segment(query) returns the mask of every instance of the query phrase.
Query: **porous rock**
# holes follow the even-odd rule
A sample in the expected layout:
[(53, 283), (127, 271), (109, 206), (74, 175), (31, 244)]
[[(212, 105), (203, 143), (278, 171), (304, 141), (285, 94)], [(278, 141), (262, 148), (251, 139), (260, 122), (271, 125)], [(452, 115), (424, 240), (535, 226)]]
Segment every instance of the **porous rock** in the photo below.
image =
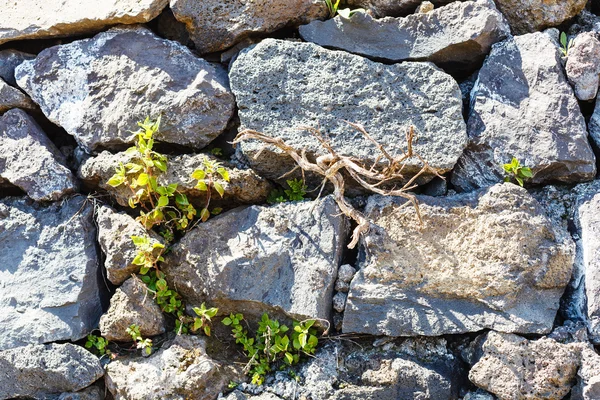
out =
[(12, 86), (16, 86), (15, 72), (15, 68), (23, 62), (23, 61), (28, 60), (35, 58), (35, 55), (11, 49), (4, 50), (0, 50), (0, 77), (7, 83)]
[(315, 202), (284, 203), (269, 207), (254, 206), (234, 209), (217, 216), (197, 226), (183, 237), (166, 256), (162, 268), (171, 286), (176, 288), (190, 305), (199, 305), (203, 302), (219, 308), (220, 313), (241, 312), (251, 318), (266, 312), (271, 316), (285, 316), (301, 320), (310, 318), (329, 319), (332, 306), (333, 287), (346, 236), (346, 221), (332, 197), (328, 196)]
[(97, 271), (99, 260), (96, 252), (95, 229), (92, 218), (93, 204), (81, 195), (46, 206), (33, 205), (24, 199), (8, 198), (0, 201), (0, 262), (1, 267), (0, 274), (0, 350), (25, 345), (61, 340), (79, 340), (95, 328), (102, 312), (100, 298), (103, 283), (98, 282)]
[[(252, 48), (241, 52), (231, 68), (230, 75), (232, 89), (236, 96), (242, 129), (247, 128), (282, 138), (287, 144), (299, 151), (305, 151), (309, 158), (328, 153), (313, 134), (300, 128), (305, 127), (319, 128), (339, 154), (356, 157), (368, 164), (380, 160), (380, 153), (376, 146), (343, 120), (363, 124), (367, 132), (393, 156), (400, 156), (406, 149), (406, 134), (410, 126), (414, 126), (416, 138), (413, 144), (414, 151), (427, 161), (432, 169), (440, 173), (450, 171), (466, 145), (465, 127), (461, 114), (461, 97), (457, 82), (430, 63), (405, 63), (390, 65), (376, 63), (362, 57), (343, 52), (327, 50), (315, 44), (266, 39)], [(295, 165), (291, 158), (274, 148), (257, 141), (244, 141), (237, 147), (253, 169), (263, 176), (275, 179), (293, 169)], [(420, 160), (414, 158), (407, 160), (403, 173), (408, 177), (417, 173), (422, 165)], [(433, 175), (424, 174), (423, 181), (430, 180)]]
[(62, 392), (78, 391), (90, 385), (98, 379), (103, 376), (104, 372), (98, 358), (80, 346), (69, 344), (52, 344), (43, 345), (31, 345), (0, 351), (0, 399), (6, 399), (20, 397), (49, 398), (45, 396), (55, 394), (57, 398)]
[(128, 399), (151, 400), (159, 398), (167, 399), (214, 400), (232, 379), (236, 381), (241, 378), (240, 373), (230, 366), (222, 365), (211, 359), (206, 353), (206, 340), (200, 336), (184, 335), (177, 335), (173, 342), (169, 346), (165, 346), (148, 357), (122, 357), (110, 363), (106, 368), (105, 380), (107, 388), (116, 399)]
[(469, 144), (453, 172), (452, 183), (460, 190), (467, 191), (501, 182), (505, 175), (502, 165), (516, 157), (522, 165), (531, 168), (533, 176), (528, 182), (540, 184), (555, 181), (574, 183), (593, 179), (596, 173), (595, 158), (587, 138), (586, 125), (573, 92), (565, 77), (557, 47), (550, 37), (542, 32), (514, 37), (494, 45), (479, 74), (471, 95), (471, 107), (467, 125)]
[(136, 123), (148, 116), (154, 118), (162, 114), (160, 132), (155, 135), (155, 140), (201, 149), (223, 131), (233, 113), (234, 99), (228, 88), (227, 76), (223, 68), (196, 57), (184, 45), (160, 38), (142, 26), (120, 26), (101, 33), (91, 38), (49, 48), (41, 52), (36, 59), (24, 62), (16, 68), (17, 82), (40, 107), (49, 120), (61, 126), (90, 152), (102, 148), (117, 148), (133, 141), (136, 137), (129, 131), (138, 129)]
[(1, 114), (13, 108), (35, 109), (35, 105), (28, 96), (27, 96), (18, 89), (11, 86), (7, 83), (4, 80), (0, 79), (0, 114)]
[(472, 193), (445, 197), (417, 196), (423, 221), (421, 227), (411, 206), (407, 207), (404, 199), (375, 196), (369, 198), (365, 213), (375, 224), (362, 240), (362, 260), (359, 271), (352, 281), (344, 315), (343, 331), (392, 336), (438, 335), (472, 332), (488, 328), (505, 332), (546, 333), (551, 330), (561, 296), (571, 275), (574, 258), (574, 246), (567, 231), (554, 225), (534, 199), (523, 188), (507, 183)]
[(600, 41), (598, 37), (598, 33), (592, 32), (584, 32), (577, 36), (568, 52), (568, 56), (566, 64), (566, 71), (568, 79), (574, 89), (576, 97), (580, 100), (591, 100), (596, 97), (598, 90), (600, 74)]
[(138, 222), (132, 217), (125, 213), (119, 213), (110, 207), (102, 204), (96, 211), (96, 221), (98, 228), (98, 241), (102, 250), (106, 257), (104, 265), (105, 265), (108, 280), (117, 285), (120, 284), (139, 271), (140, 266), (132, 263), (138, 252), (132, 240), (132, 236), (148, 237), (151, 244), (158, 243), (164, 243), (164, 240), (158, 235), (152, 231), (148, 231)]
[(241, 2), (214, 0), (171, 0), (170, 6), (175, 18), (184, 23), (198, 52), (207, 53), (226, 49), (250, 36), (257, 35), (263, 35), (288, 26), (299, 25), (317, 18), (325, 17), (328, 13), (325, 2), (318, 0), (287, 0), (274, 2), (269, 0), (260, 0)]
[[(197, 180), (190, 178), (195, 169), (201, 168), (205, 159), (222, 163), (229, 173), (229, 183), (219, 178), (224, 190), (223, 199), (213, 187), (211, 193), (211, 204), (222, 202), (232, 204), (243, 204), (264, 203), (272, 189), (272, 185), (266, 180), (250, 169), (241, 169), (228, 162), (220, 160), (211, 155), (203, 154), (182, 154), (172, 157), (168, 156), (167, 171), (157, 176), (159, 184), (163, 185), (178, 183), (178, 190), (187, 195), (192, 202), (205, 204), (206, 198), (206, 193), (195, 188)], [(134, 158), (123, 152), (113, 154), (106, 150), (95, 157), (87, 158), (80, 166), (78, 174), (88, 188), (100, 188), (108, 191), (120, 205), (127, 206), (128, 199), (131, 195), (131, 190), (124, 185), (113, 187), (107, 184), (108, 181), (115, 172), (115, 168), (120, 162), (127, 163)]]
[(600, 102), (597, 101), (592, 115), (590, 119), (588, 127), (589, 131), (589, 135), (591, 140), (595, 145), (596, 147), (600, 147)]
[[(356, 7), (365, 8), (376, 17), (380, 18), (388, 16), (392, 17), (405, 16), (414, 12), (423, 2), (423, 0), (347, 0), (348, 4)], [(443, 6), (455, 0), (432, 0), (431, 3), (436, 7)]]
[(120, 287), (115, 292), (110, 301), (110, 306), (108, 310), (100, 319), (99, 327), (103, 337), (110, 341), (121, 341), (128, 342), (132, 340), (130, 335), (127, 333), (127, 329), (134, 324), (138, 326), (142, 337), (151, 337), (165, 332), (165, 319), (160, 308), (155, 302), (153, 293), (149, 292), (146, 286), (141, 280), (134, 278), (130, 278)]
[(0, 11), (0, 18), (3, 22), (3, 28), (0, 34), (0, 44), (15, 40), (72, 36), (90, 32), (99, 31), (110, 25), (140, 23), (146, 22), (156, 17), (166, 5), (169, 0), (63, 0), (60, 4), (39, 0), (26, 1), (16, 1), (4, 4)]
[(585, 7), (587, 0), (495, 0), (500, 11), (504, 14), (512, 28), (513, 34), (520, 35), (531, 32), (539, 31), (550, 27), (557, 26), (580, 13)]
[(78, 185), (70, 170), (65, 166), (66, 162), (65, 158), (44, 133), (32, 117), (20, 109), (14, 109), (5, 113), (0, 119), (0, 177), (25, 191), (31, 198), (37, 201), (54, 201), (75, 190)]
[(600, 355), (590, 346), (584, 346), (581, 351), (581, 363), (577, 373), (577, 383), (573, 388), (570, 399), (593, 400), (600, 398)]
[(476, 1), (455, 2), (427, 13), (414, 14), (404, 18), (390, 18), (376, 19), (366, 13), (355, 13), (350, 19), (340, 16), (324, 21), (315, 21), (300, 27), (299, 32), (303, 39), (325, 47), (340, 49), (372, 58), (395, 62), (408, 60), (429, 61), (439, 64), (450, 63), (471, 64), (480, 60), (488, 54), (492, 44), (502, 40), (510, 35), (510, 28), (502, 15), (491, 0), (479, 0)]
[(560, 400), (566, 396), (574, 383), (579, 363), (580, 353), (577, 347), (561, 344), (551, 339), (544, 338), (537, 340), (529, 340), (513, 334), (505, 334), (491, 331), (488, 335), (483, 345), (484, 354), (469, 372), (469, 378), (472, 383), (494, 394), (501, 400), (534, 399)]

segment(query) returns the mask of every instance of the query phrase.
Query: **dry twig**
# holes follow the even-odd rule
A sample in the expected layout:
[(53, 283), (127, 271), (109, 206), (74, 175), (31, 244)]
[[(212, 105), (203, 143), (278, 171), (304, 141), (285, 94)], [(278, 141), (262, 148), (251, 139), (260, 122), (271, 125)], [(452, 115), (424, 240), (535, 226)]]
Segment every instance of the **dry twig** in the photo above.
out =
[[(421, 176), (426, 173), (440, 176), (429, 164), (413, 151), (412, 143), (414, 139), (414, 127), (410, 127), (406, 135), (407, 145), (407, 152), (396, 158), (392, 157), (381, 144), (371, 137), (362, 125), (345, 121), (352, 127), (360, 132), (380, 151), (381, 155), (370, 168), (366, 167), (362, 161), (353, 157), (339, 155), (331, 146), (318, 129), (310, 128), (301, 128), (312, 133), (328, 153), (318, 157), (315, 162), (308, 161), (305, 149), (299, 151), (285, 143), (281, 138), (275, 138), (254, 130), (247, 129), (239, 133), (232, 143), (235, 145), (245, 140), (255, 139), (274, 146), (289, 155), (296, 163), (303, 173), (311, 172), (323, 177), (321, 190), (328, 180), (334, 186), (334, 198), (343, 214), (355, 221), (357, 225), (353, 232), (351, 241), (347, 248), (353, 249), (358, 242), (360, 235), (369, 231), (370, 221), (347, 202), (344, 196), (345, 190), (345, 183), (341, 170), (349, 174), (356, 182), (369, 191), (386, 196), (398, 196), (406, 199), (414, 206), (419, 223), (422, 223), (417, 200), (414, 194), (408, 192), (417, 186), (415, 182)], [(413, 157), (418, 159), (422, 165), (418, 173), (407, 180), (402, 173), (408, 162)], [(384, 184), (398, 181), (405, 182), (402, 187), (388, 190), (379, 188)], [(387, 161), (383, 166), (379, 165), (382, 158)]]

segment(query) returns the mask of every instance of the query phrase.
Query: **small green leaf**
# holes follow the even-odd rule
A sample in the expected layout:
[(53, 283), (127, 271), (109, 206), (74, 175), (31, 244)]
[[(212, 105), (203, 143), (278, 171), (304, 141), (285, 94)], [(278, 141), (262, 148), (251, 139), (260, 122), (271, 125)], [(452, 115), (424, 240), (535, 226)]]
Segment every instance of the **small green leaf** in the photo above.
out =
[(116, 187), (122, 184), (125, 180), (125, 178), (116, 174), (112, 176), (107, 183), (111, 186), (114, 187)]
[(153, 162), (155, 167), (159, 169), (160, 171), (165, 172), (167, 169), (167, 167), (166, 163), (160, 160), (154, 160)]
[(169, 198), (166, 196), (160, 196), (159, 200), (158, 201), (158, 207), (164, 207), (168, 205), (169, 203)]
[(522, 167), (520, 171), (521, 175), (523, 175), (523, 177), (530, 178), (533, 176), (531, 169), (528, 167)]
[(560, 36), (560, 42), (565, 49), (567, 46), (567, 36), (565, 32), (562, 32)]
[(217, 170), (217, 171), (225, 181), (229, 182), (230, 180), (229, 174), (227, 170), (224, 168), (223, 167), (219, 167)]
[(142, 186), (147, 184), (148, 182), (148, 175), (145, 173), (143, 173), (139, 175), (136, 181), (139, 186)]
[(203, 191), (207, 191), (208, 189), (208, 188), (205, 182), (201, 180), (197, 182), (196, 187), (198, 190)]
[(203, 223), (204, 222), (210, 217), (210, 213), (208, 209), (207, 208), (203, 208), (200, 214), (200, 217)]
[(197, 180), (201, 180), (205, 178), (206, 174), (203, 170), (198, 169), (193, 172), (191, 176), (192, 178)]
[(222, 321), (223, 324), (227, 326), (231, 325), (233, 322), (231, 318), (227, 317), (225, 317)]
[(218, 182), (213, 182), (213, 184), (216, 190), (222, 198), (224, 195), (225, 191), (222, 185)]

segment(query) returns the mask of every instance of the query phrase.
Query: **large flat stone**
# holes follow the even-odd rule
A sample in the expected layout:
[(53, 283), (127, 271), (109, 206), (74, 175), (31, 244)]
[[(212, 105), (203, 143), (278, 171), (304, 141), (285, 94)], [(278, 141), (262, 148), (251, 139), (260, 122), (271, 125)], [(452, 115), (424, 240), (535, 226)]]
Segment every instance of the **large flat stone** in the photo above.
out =
[(468, 65), (481, 60), (488, 54), (492, 44), (502, 40), (510, 34), (510, 28), (502, 15), (491, 0), (479, 0), (476, 1), (455, 2), (427, 13), (412, 14), (405, 18), (389, 18), (375, 19), (367, 13), (356, 13), (349, 19), (340, 16), (324, 21), (314, 21), (307, 25), (301, 26), (299, 30), (301, 37), (305, 40), (325, 47), (339, 49), (372, 58), (395, 62), (408, 60), (429, 61), (439, 64), (455, 63)]
[(452, 182), (459, 190), (467, 191), (501, 182), (505, 175), (502, 164), (509, 163), (514, 156), (524, 165), (531, 168), (534, 176), (527, 182), (545, 184), (554, 181), (572, 183), (592, 180), (596, 173), (595, 158), (587, 138), (586, 125), (573, 91), (566, 79), (556, 45), (550, 37), (542, 32), (514, 37), (494, 45), (479, 74), (471, 95), (471, 107), (467, 125), (469, 144), (454, 170)]
[(0, 305), (0, 350), (25, 345), (61, 340), (79, 340), (95, 328), (102, 311), (100, 301), (101, 284), (97, 278), (99, 260), (96, 252), (95, 229), (92, 218), (93, 206), (81, 195), (44, 207), (33, 205), (24, 199), (8, 198), (0, 201)]
[[(344, 52), (327, 50), (315, 44), (267, 39), (250, 49), (242, 52), (231, 67), (230, 76), (232, 89), (236, 96), (242, 129), (248, 128), (281, 138), (293, 148), (306, 151), (309, 157), (326, 154), (325, 150), (311, 133), (298, 128), (307, 127), (318, 128), (330, 139), (332, 147), (340, 154), (356, 157), (368, 164), (379, 160), (381, 155), (374, 145), (347, 124), (344, 120), (363, 124), (372, 137), (381, 143), (392, 156), (400, 156), (406, 149), (406, 133), (410, 126), (415, 126), (414, 150), (440, 173), (450, 171), (466, 145), (465, 127), (461, 113), (462, 107), (460, 90), (454, 79), (430, 63), (406, 63), (386, 65)], [(239, 150), (253, 168), (261, 175), (275, 179), (290, 171), (295, 165), (292, 159), (271, 147), (255, 141), (245, 141), (239, 146)], [(414, 157), (408, 161), (404, 171), (407, 177), (420, 170), (421, 162)]]
[(129, 132), (138, 128), (136, 123), (148, 116), (155, 118), (162, 114), (160, 133), (156, 135), (155, 140), (201, 149), (223, 131), (233, 113), (234, 99), (228, 88), (228, 80), (223, 68), (196, 57), (184, 45), (160, 38), (142, 26), (121, 26), (99, 34), (91, 38), (49, 48), (41, 52), (36, 59), (22, 63), (16, 70), (17, 83), (27, 92), (51, 121), (61, 126), (89, 151), (105, 148), (122, 148), (136, 138)]
[(37, 201), (54, 201), (59, 199), (63, 196), (76, 190), (78, 184), (71, 172), (66, 166), (65, 158), (45, 134), (31, 116), (19, 109), (12, 109), (0, 117), (0, 177), (25, 191), (31, 198)]
[(274, 2), (270, 0), (258, 0), (241, 2), (217, 0), (170, 0), (170, 7), (176, 19), (184, 23), (198, 52), (206, 53), (224, 50), (251, 36), (264, 35), (285, 27), (306, 23), (317, 18), (325, 17), (328, 13), (325, 3), (319, 0), (282, 0)]
[(574, 259), (574, 245), (567, 231), (555, 225), (543, 212), (539, 204), (523, 189), (508, 183), (471, 193), (440, 198), (418, 196), (420, 211), (423, 217), (423, 227), (418, 224), (413, 207), (402, 207), (404, 199), (375, 196), (369, 198), (365, 213), (376, 224), (362, 241), (360, 269), (352, 280), (343, 321), (343, 331), (392, 336), (439, 335), (473, 332), (488, 328), (505, 332), (546, 333), (551, 330), (561, 296), (570, 278)]
[(64, 0), (55, 3), (41, 0), (7, 2), (0, 9), (0, 20), (3, 24), (0, 34), (0, 44), (15, 40), (72, 36), (101, 30), (110, 25), (140, 23), (146, 22), (156, 17), (167, 4), (169, 0)]
[(189, 304), (198, 306), (203, 302), (219, 308), (219, 313), (241, 312), (252, 318), (268, 312), (271, 317), (282, 316), (303, 320), (309, 318), (330, 319), (334, 283), (345, 243), (347, 224), (331, 195), (316, 202), (284, 203), (269, 207), (253, 206), (231, 210), (208, 220), (187, 233), (166, 256), (162, 268), (171, 286), (176, 288)]

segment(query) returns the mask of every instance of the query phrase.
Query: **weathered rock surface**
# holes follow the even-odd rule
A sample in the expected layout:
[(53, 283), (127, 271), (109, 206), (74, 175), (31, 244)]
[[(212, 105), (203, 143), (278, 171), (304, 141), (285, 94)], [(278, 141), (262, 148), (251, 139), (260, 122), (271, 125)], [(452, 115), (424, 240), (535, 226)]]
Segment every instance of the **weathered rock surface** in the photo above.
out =
[[(95, 386), (91, 386), (87, 388), (77, 392), (66, 392), (62, 393), (58, 396), (57, 400), (105, 400), (105, 395), (104, 391), (99, 388), (101, 387)], [(43, 399), (46, 400), (51, 400), (49, 399)]]
[(436, 335), (472, 332), (488, 328), (505, 332), (546, 333), (551, 330), (561, 296), (570, 277), (574, 258), (574, 246), (568, 233), (555, 225), (543, 212), (538, 203), (522, 188), (507, 183), (467, 194), (444, 197), (417, 196), (424, 225), (420, 227), (412, 207), (401, 207), (404, 199), (375, 196), (369, 198), (365, 213), (376, 225), (362, 241), (363, 260), (358, 272), (352, 281), (344, 315), (343, 331), (393, 336)]
[(177, 335), (169, 347), (164, 346), (149, 357), (140, 357), (120, 358), (107, 365), (105, 378), (107, 387), (116, 400), (123, 399), (136, 399), (140, 400), (169, 399), (213, 400), (226, 386), (230, 380), (238, 380), (241, 376), (233, 367), (219, 364), (207, 356), (205, 339), (199, 336), (185, 335)]
[(149, 236), (151, 244), (158, 243), (164, 243), (164, 240), (158, 235), (151, 231), (147, 231), (143, 226), (132, 217), (124, 213), (118, 213), (110, 207), (104, 205), (97, 208), (96, 215), (96, 221), (98, 228), (98, 241), (102, 250), (106, 257), (104, 265), (106, 269), (108, 279), (114, 284), (118, 285), (122, 283), (132, 275), (138, 272), (140, 267), (132, 263), (137, 253), (136, 248), (131, 238), (133, 236)]
[(0, 114), (1, 114), (13, 108), (35, 109), (35, 105), (29, 97), (28, 97), (18, 89), (11, 86), (7, 83), (4, 80), (0, 79)]
[(0, 399), (6, 399), (19, 397), (48, 398), (45, 396), (53, 394), (59, 395), (63, 392), (76, 391), (85, 388), (104, 375), (104, 372), (98, 358), (82, 347), (71, 344), (53, 344), (43, 345), (29, 345), (8, 350), (0, 351)]
[(19, 65), (24, 61), (34, 59), (35, 55), (11, 49), (7, 49), (5, 50), (0, 50), (0, 77), (7, 83), (12, 86), (16, 86), (15, 72), (15, 68)]
[(588, 128), (589, 130), (589, 134), (590, 138), (597, 147), (600, 147), (600, 102), (597, 101), (595, 106), (594, 111), (590, 119)]
[(208, 53), (226, 49), (252, 35), (263, 35), (288, 26), (298, 25), (309, 22), (314, 19), (326, 17), (328, 12), (324, 2), (317, 0), (289, 0), (274, 2), (267, 0), (259, 0), (244, 2), (238, 2), (214, 0), (170, 0), (170, 6), (175, 18), (184, 23), (199, 53)]
[(495, 0), (498, 7), (508, 20), (512, 28), (513, 34), (518, 35), (542, 30), (549, 27), (557, 26), (580, 13), (585, 7), (587, 0)]
[(219, 308), (220, 313), (240, 312), (250, 316), (259, 316), (264, 312), (275, 315), (281, 315), (301, 320), (309, 318), (330, 319), (332, 304), (333, 288), (345, 241), (347, 225), (332, 197), (328, 196), (316, 202), (284, 203), (269, 207), (254, 206), (234, 209), (217, 216), (199, 225), (184, 236), (165, 257), (162, 268), (170, 285), (176, 288), (190, 305), (199, 305), (203, 302)]
[(501, 400), (526, 399), (538, 399), (559, 400), (564, 398), (569, 392), (574, 384), (580, 357), (578, 349), (574, 346), (564, 345), (547, 338), (531, 341), (516, 335), (490, 332), (483, 345), (484, 355), (472, 368), (469, 373), (469, 379), (476, 385), (494, 394)]
[(594, 400), (600, 398), (600, 356), (590, 347), (585, 346), (581, 352), (581, 365), (577, 372), (577, 383), (573, 388), (571, 395), (571, 399)]
[[(213, 156), (205, 154), (183, 154), (178, 156), (168, 157), (168, 170), (158, 177), (159, 184), (164, 185), (174, 183), (179, 183), (178, 190), (187, 195), (190, 200), (195, 203), (204, 203), (206, 199), (206, 193), (195, 189), (197, 181), (191, 178), (193, 171), (201, 167), (205, 157), (212, 161), (222, 162), (224, 167), (228, 170), (230, 181), (219, 180), (225, 192), (223, 198), (213, 189), (211, 193), (211, 204), (217, 204), (221, 202), (232, 204), (243, 204), (264, 203), (272, 189), (272, 185), (265, 179), (257, 175), (252, 169), (240, 169), (227, 162), (220, 160)], [(115, 188), (106, 183), (115, 172), (115, 168), (120, 162), (127, 163), (133, 158), (122, 152), (114, 154), (104, 151), (95, 157), (89, 158), (82, 163), (78, 172), (79, 176), (89, 188), (100, 188), (109, 191), (119, 204), (127, 207), (127, 200), (131, 193), (130, 189), (122, 185)]]
[(568, 79), (574, 89), (576, 97), (580, 100), (591, 100), (596, 97), (598, 90), (600, 75), (600, 41), (598, 38), (598, 33), (592, 32), (585, 32), (576, 37), (569, 51), (566, 66), (566, 71)]
[(502, 180), (505, 175), (501, 164), (509, 163), (514, 156), (525, 166), (530, 167), (534, 176), (527, 182), (536, 183), (546, 183), (556, 181), (571, 183), (592, 180), (596, 173), (595, 158), (588, 141), (585, 122), (571, 88), (565, 78), (557, 48), (549, 36), (541, 32), (515, 37), (493, 46), (492, 51), (481, 69), (471, 95), (471, 108), (467, 126), (470, 142), (455, 168), (452, 179), (454, 186), (464, 191), (491, 185)]
[(119, 288), (115, 292), (111, 299), (109, 309), (100, 319), (99, 327), (103, 337), (111, 341), (118, 341), (131, 342), (131, 336), (127, 333), (127, 329), (133, 324), (139, 326), (140, 332), (143, 338), (154, 336), (165, 332), (165, 319), (160, 308), (155, 302), (153, 293), (149, 292), (145, 284), (138, 279), (134, 278), (130, 278)]
[[(380, 153), (374, 145), (347, 124), (344, 120), (363, 124), (372, 137), (381, 143), (393, 157), (404, 153), (406, 144), (406, 133), (410, 126), (415, 126), (414, 151), (426, 160), (432, 168), (441, 173), (450, 171), (466, 145), (465, 127), (461, 114), (461, 99), (459, 87), (451, 77), (429, 63), (405, 63), (390, 65), (376, 63), (362, 57), (343, 52), (327, 50), (313, 44), (267, 39), (254, 47), (241, 53), (233, 64), (230, 75), (232, 89), (236, 96), (242, 129), (247, 128), (280, 137), (289, 145), (299, 150), (305, 150), (310, 158), (327, 152), (309, 131), (298, 129), (304, 127), (319, 128), (330, 140), (332, 146), (338, 153), (359, 158), (369, 164), (379, 160)], [(256, 141), (245, 141), (238, 148), (251, 166), (263, 176), (275, 179), (293, 169), (295, 165), (291, 158), (272, 148)], [(404, 171), (408, 177), (420, 170), (421, 162), (416, 159), (410, 159)]]
[[(423, 2), (423, 0), (348, 0), (347, 3), (353, 6), (365, 8), (369, 10), (374, 15), (379, 18), (388, 16), (395, 17), (408, 15), (417, 9)], [(436, 7), (445, 5), (455, 0), (431, 0), (431, 2)]]
[(300, 27), (299, 32), (303, 39), (326, 47), (340, 49), (368, 57), (394, 62), (407, 60), (430, 61), (436, 63), (452, 63), (469, 64), (479, 61), (488, 54), (492, 44), (502, 40), (510, 35), (510, 28), (502, 15), (491, 0), (456, 2), (430, 12), (410, 15), (405, 18), (391, 18), (375, 19), (367, 13), (356, 13), (349, 20), (340, 16), (324, 21), (315, 21)]
[(133, 141), (134, 135), (129, 131), (138, 129), (136, 123), (148, 115), (154, 118), (162, 114), (161, 131), (156, 135), (155, 140), (201, 149), (222, 132), (233, 113), (234, 99), (228, 88), (227, 76), (222, 67), (211, 64), (193, 55), (189, 49), (179, 43), (161, 39), (142, 26), (121, 26), (99, 34), (91, 38), (49, 48), (41, 52), (36, 59), (22, 63), (16, 70), (17, 83), (27, 92), (51, 121), (61, 126), (90, 152), (101, 148), (118, 147)]
[(78, 185), (70, 170), (65, 166), (66, 161), (60, 152), (44, 133), (32, 117), (20, 109), (14, 109), (5, 113), (0, 119), (0, 177), (21, 188), (33, 199), (37, 201), (54, 201), (75, 190)]
[(97, 1), (81, 0), (63, 0), (60, 4), (39, 0), (25, 2), (17, 1), (5, 4), (0, 10), (0, 19), (4, 22), (2, 31), (0, 33), (0, 44), (14, 40), (72, 36), (101, 30), (110, 25), (140, 23), (146, 22), (156, 17), (167, 4), (168, 0), (101, 0)]
[(95, 228), (92, 220), (93, 206), (80, 195), (46, 207), (31, 205), (24, 199), (10, 198), (0, 201), (0, 293), (0, 350), (30, 344), (34, 344), (60, 340), (79, 340), (95, 328), (102, 312), (100, 302), (100, 288), (97, 279), (98, 258), (95, 247)]

